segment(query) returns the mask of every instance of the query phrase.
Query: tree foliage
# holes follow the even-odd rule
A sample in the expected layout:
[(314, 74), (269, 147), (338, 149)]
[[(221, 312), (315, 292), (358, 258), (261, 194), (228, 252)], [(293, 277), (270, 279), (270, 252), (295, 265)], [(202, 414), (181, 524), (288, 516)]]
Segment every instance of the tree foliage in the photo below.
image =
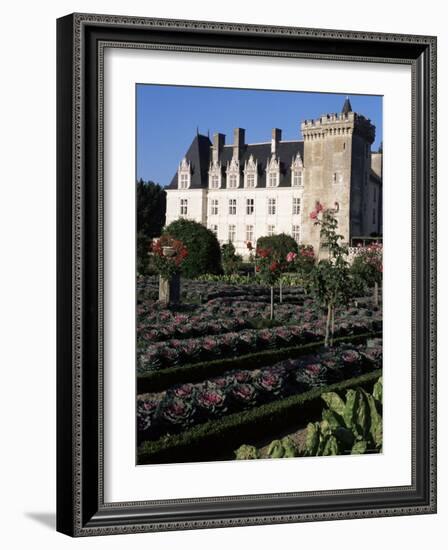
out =
[(182, 264), (181, 270), (181, 274), (188, 278), (194, 278), (207, 273), (214, 274), (219, 274), (221, 271), (221, 252), (219, 243), (214, 233), (201, 224), (192, 220), (182, 219), (178, 219), (169, 224), (163, 231), (163, 235), (168, 235), (182, 242), (186, 247), (188, 251), (188, 256)]
[(151, 239), (160, 236), (166, 219), (166, 192), (162, 186), (151, 181), (146, 182), (141, 179), (137, 182), (137, 232), (142, 234)]
[(160, 236), (166, 219), (166, 192), (163, 187), (151, 181), (146, 182), (141, 179), (136, 183), (137, 231), (137, 271), (142, 274), (147, 273), (149, 269), (149, 258), (148, 254), (150, 245), (152, 239)]

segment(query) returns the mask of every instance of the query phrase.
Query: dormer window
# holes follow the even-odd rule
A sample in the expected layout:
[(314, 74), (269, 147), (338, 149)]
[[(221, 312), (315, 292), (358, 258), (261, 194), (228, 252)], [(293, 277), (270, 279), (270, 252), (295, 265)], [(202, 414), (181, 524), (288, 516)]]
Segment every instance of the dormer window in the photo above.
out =
[(244, 168), (244, 186), (247, 188), (254, 188), (257, 186), (258, 174), (257, 162), (251, 154), (249, 158), (246, 162)]
[(239, 163), (237, 159), (233, 158), (227, 167), (227, 188), (238, 188), (239, 186), (240, 172)]
[(178, 168), (178, 189), (189, 189), (191, 182), (191, 165), (189, 161), (184, 157)]
[(221, 163), (217, 161), (210, 163), (209, 172), (209, 188), (214, 189), (219, 189), (221, 186), (221, 180), (222, 176)]
[(273, 153), (270, 159), (266, 168), (267, 178), (267, 187), (276, 187), (279, 185), (280, 175), (280, 162)]
[(291, 183), (292, 187), (303, 187), (303, 163), (301, 157), (298, 152), (296, 156), (292, 161), (291, 168)]

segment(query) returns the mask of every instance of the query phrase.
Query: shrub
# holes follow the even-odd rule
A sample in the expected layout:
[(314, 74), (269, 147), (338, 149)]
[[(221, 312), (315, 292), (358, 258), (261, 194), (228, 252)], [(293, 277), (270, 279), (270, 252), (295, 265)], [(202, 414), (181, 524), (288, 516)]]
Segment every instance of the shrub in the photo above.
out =
[(298, 247), (297, 243), (293, 237), (282, 232), (281, 234), (269, 236), (260, 237), (257, 241), (257, 248), (264, 249), (271, 249), (277, 260), (277, 261), (284, 262), (286, 261), (286, 257), (288, 253), (293, 252), (298, 253)]
[(185, 277), (190, 278), (197, 277), (206, 273), (219, 274), (221, 269), (221, 255), (219, 243), (214, 233), (199, 223), (191, 220), (179, 219), (171, 223), (164, 229), (163, 233), (181, 241), (185, 245), (188, 250), (188, 256), (182, 264), (181, 272)]

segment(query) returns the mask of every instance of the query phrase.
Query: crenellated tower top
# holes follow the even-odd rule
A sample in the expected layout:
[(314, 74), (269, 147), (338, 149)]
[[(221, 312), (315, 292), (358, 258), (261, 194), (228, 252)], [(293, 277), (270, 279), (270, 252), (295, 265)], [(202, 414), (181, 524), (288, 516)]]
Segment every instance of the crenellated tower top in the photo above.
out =
[(375, 127), (369, 119), (352, 111), (348, 97), (345, 101), (342, 112), (326, 114), (317, 119), (307, 120), (301, 123), (301, 130), (304, 141), (317, 140), (330, 136), (349, 136), (355, 134), (361, 136), (370, 144), (374, 142), (375, 136)]

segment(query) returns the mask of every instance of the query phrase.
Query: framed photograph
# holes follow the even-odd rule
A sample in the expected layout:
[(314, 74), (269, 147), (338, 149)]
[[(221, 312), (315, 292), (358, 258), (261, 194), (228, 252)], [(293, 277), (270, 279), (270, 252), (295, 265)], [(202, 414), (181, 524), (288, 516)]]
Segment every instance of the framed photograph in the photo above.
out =
[(72, 536), (81, 536), (433, 513), (436, 504), (436, 37), (83, 14), (73, 14), (58, 20), (58, 169), (58, 453), (57, 530)]

